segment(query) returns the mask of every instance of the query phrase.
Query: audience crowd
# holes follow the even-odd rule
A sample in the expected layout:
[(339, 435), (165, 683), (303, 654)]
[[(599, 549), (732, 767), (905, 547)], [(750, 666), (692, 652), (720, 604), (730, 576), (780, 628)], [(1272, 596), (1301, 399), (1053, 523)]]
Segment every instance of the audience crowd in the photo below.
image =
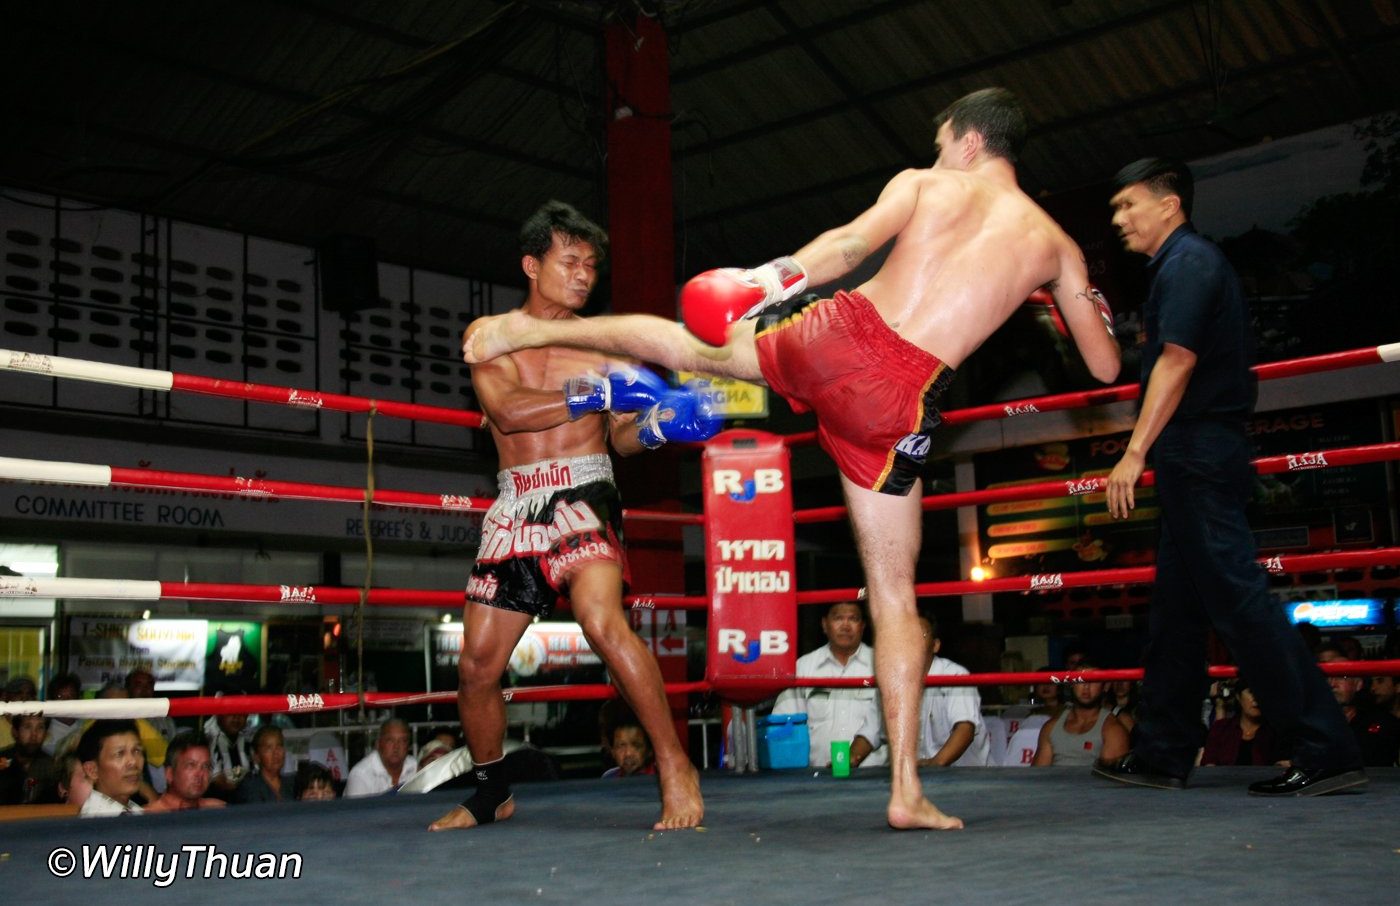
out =
[[(251, 723), (246, 715), (218, 715), (196, 728), (179, 729), (171, 719), (87, 720), (26, 714), (0, 720), (0, 805), (68, 802), (84, 816), (109, 816), (337, 798), (343, 783), (323, 763), (288, 759), (283, 728), (270, 719)], [(920, 706), (919, 764), (924, 767), (1001, 765), (1008, 737), (1021, 724), (1038, 727), (1031, 763), (1037, 766), (1080, 765), (1117, 758), (1131, 749), (1139, 684), (1073, 681), (992, 688), (1001, 704), (984, 708), (977, 686), (926, 687)], [(849, 743), (853, 768), (884, 764), (885, 733), (877, 690), (804, 688), (785, 691), (775, 700), (773, 712), (807, 714), (811, 767), (830, 766), (832, 742)], [(1202, 707), (1203, 741), (1198, 765), (1265, 766), (1285, 764), (1286, 746), (1265, 721), (1246, 677), (1213, 685)], [(1360, 744), (1366, 766), (1395, 766), (1400, 759), (1400, 700), (1395, 676), (1330, 676), (1327, 683)], [(409, 724), (393, 717), (381, 725), (371, 750), (350, 769), (343, 785), (344, 797), (392, 794), (420, 770), (460, 746), (454, 729), (437, 730), (414, 755)], [(820, 622), (826, 644), (798, 658), (798, 676), (873, 676), (875, 648), (865, 640), (867, 622), (861, 601), (832, 604)], [(611, 702), (600, 711), (600, 747), (611, 778), (656, 773), (650, 741), (633, 714), (620, 702)], [(1323, 638), (1312, 626), (1299, 627), (1321, 663), (1365, 660), (1365, 650), (1354, 636)], [(921, 615), (927, 676), (966, 675), (967, 669), (944, 656), (936, 620)], [(107, 684), (96, 695), (107, 698), (155, 696), (155, 678), (148, 670), (135, 670), (121, 683)], [(79, 677), (62, 673), (49, 680), (49, 700), (76, 700), (82, 693)], [(37, 701), (35, 682), (16, 676), (3, 687), (5, 701)], [(1083, 650), (1066, 649), (1062, 671), (1094, 670)], [(1024, 670), (1025, 658), (1011, 651), (1001, 659), (1004, 670)], [(1395, 632), (1377, 657), (1398, 657)]]

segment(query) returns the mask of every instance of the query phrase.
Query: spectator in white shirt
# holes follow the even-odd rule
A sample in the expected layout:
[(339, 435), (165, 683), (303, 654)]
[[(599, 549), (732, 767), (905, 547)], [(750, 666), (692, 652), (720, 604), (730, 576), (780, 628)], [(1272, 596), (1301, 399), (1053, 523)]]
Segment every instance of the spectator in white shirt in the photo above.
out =
[[(873, 678), (868, 688), (796, 688), (781, 692), (775, 703), (772, 714), (804, 713), (808, 716), (809, 766), (828, 767), (831, 763), (831, 742), (846, 741), (852, 743), (851, 764), (871, 766), (885, 764), (885, 751), (871, 752), (869, 744), (862, 744), (856, 733), (873, 718), (877, 725), (880, 718), (880, 700)], [(840, 602), (830, 606), (820, 624), (829, 644), (797, 658), (795, 674), (799, 677), (873, 677), (874, 673), (874, 650), (861, 641), (866, 625), (863, 609), (859, 602)]]
[(144, 750), (134, 722), (129, 720), (96, 720), (83, 734), (77, 746), (77, 754), (93, 790), (81, 807), (80, 815), (84, 817), (100, 817), (142, 813), (142, 807), (132, 800), (141, 785), (145, 763)]
[[(926, 686), (921, 703), (919, 757), (921, 766), (987, 766), (990, 749), (986, 726), (982, 719), (980, 693), (975, 686)], [(919, 617), (926, 647), (925, 674), (931, 676), (967, 675), (969, 671), (960, 664), (939, 656), (941, 645), (936, 621), (928, 617)]]
[[(936, 766), (987, 766), (990, 749), (985, 724), (981, 717), (980, 696), (975, 686), (934, 686), (925, 688), (920, 702), (920, 737), (918, 747), (918, 763), (921, 767)], [(969, 670), (954, 662), (938, 656), (941, 646), (936, 621), (922, 614), (919, 619), (925, 646), (925, 675), (932, 676), (967, 675)], [(879, 748), (885, 740), (883, 726), (877, 719), (859, 730), (859, 741)]]
[(353, 766), (349, 773), (344, 795), (348, 798), (378, 795), (395, 790), (417, 772), (417, 760), (409, 754), (410, 740), (409, 728), (403, 720), (393, 718), (382, 724), (376, 743), (375, 750)]

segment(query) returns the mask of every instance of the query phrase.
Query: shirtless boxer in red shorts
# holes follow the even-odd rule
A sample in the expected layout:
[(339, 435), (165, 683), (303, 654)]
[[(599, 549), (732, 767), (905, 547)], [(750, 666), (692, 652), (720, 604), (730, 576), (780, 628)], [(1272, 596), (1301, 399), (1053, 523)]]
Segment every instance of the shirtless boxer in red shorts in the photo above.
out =
[[(673, 368), (766, 382), (798, 408), (816, 410), (822, 444), (837, 462), (863, 568), (877, 637), (876, 667), (891, 747), (892, 788), (886, 818), (893, 828), (958, 828), (963, 822), (939, 810), (922, 795), (916, 761), (923, 650), (913, 583), (921, 530), (920, 473), (939, 419), (934, 403), (954, 370), (1037, 289), (1049, 290), (1093, 377), (1108, 383), (1119, 374), (1120, 354), (1106, 305), (1089, 283), (1083, 254), (1071, 238), (1017, 186), (1013, 160), (1026, 133), (1025, 116), (1013, 95), (1002, 89), (984, 89), (958, 100), (936, 118), (938, 159), (931, 169), (902, 171), (889, 182), (874, 205), (847, 225), (825, 232), (793, 255), (754, 269), (710, 271), (689, 281), (681, 296), (687, 329), (663, 319), (633, 315), (544, 323), (509, 315), (480, 323), (464, 340), (466, 361), (485, 361), (513, 350), (541, 345), (565, 345), (633, 356)], [(893, 247), (876, 275), (855, 290), (817, 301), (791, 300), (807, 286), (835, 282), (892, 239)]]
[[(559, 596), (568, 598), (583, 632), (654, 743), (663, 807), (657, 830), (698, 826), (704, 812), (697, 772), (678, 741), (657, 662), (631, 627), (621, 603), (628, 570), (622, 542), (621, 502), (613, 479), (608, 446), (623, 456), (673, 440), (704, 440), (720, 428), (695, 390), (669, 390), (656, 376), (608, 361), (602, 355), (570, 349), (531, 349), (472, 366), (472, 383), (488, 421), (501, 466), (499, 496), (483, 521), (481, 545), (466, 591), (463, 646), (459, 663), (458, 707), (477, 782), (474, 795), (429, 826), (432, 831), (471, 827), (509, 818), (516, 812), (502, 758), (507, 717), (499, 683), (512, 651), (534, 618), (548, 615)], [(603, 231), (567, 205), (550, 201), (522, 227), (522, 266), (530, 283), (520, 315), (528, 319), (576, 320), (594, 285), (607, 240)]]

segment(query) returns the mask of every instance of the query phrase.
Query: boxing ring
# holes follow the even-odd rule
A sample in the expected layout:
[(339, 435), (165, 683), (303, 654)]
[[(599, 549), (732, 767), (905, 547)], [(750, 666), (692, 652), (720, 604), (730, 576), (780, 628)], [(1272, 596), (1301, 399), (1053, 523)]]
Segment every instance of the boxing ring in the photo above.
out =
[[(1096, 780), (1084, 768), (923, 770), (928, 798), (968, 823), (962, 833), (890, 832), (883, 823), (887, 776), (874, 769), (843, 780), (813, 769), (754, 773), (739, 720), (727, 770), (704, 773), (705, 825), (697, 831), (651, 832), (658, 811), (655, 784), (644, 778), (534, 783), (517, 787), (518, 814), (477, 832), (428, 834), (424, 828), (461, 798), (455, 791), (282, 806), (250, 806), (112, 822), (60, 819), (0, 824), (0, 880), (14, 900), (123, 902), (154, 888), (193, 890), (224, 902), (263, 902), (273, 890), (332, 903), (427, 895), (504, 902), (574, 902), (595, 897), (728, 903), (814, 903), (875, 894), (890, 902), (1013, 901), (1158, 902), (1207, 895), (1240, 902), (1342, 898), (1357, 902), (1389, 902), (1400, 877), (1400, 769), (1370, 769), (1366, 793), (1305, 800), (1254, 799), (1243, 794), (1248, 783), (1276, 773), (1271, 767), (1197, 770), (1185, 792), (1136, 790)], [(732, 430), (707, 443), (703, 457), (705, 514), (625, 510), (624, 518), (706, 526), (707, 593), (701, 596), (632, 594), (626, 606), (708, 612), (706, 679), (666, 685), (667, 694), (715, 693), (742, 706), (790, 686), (871, 686), (874, 678), (795, 679), (796, 607), (854, 599), (858, 588), (798, 590), (791, 535), (797, 525), (844, 519), (843, 506), (794, 511), (782, 485), (788, 448), (815, 440)], [(0, 480), (286, 498), (385, 507), (485, 512), (490, 499), (379, 488), (339, 486), (0, 457)], [(327, 607), (432, 607), (455, 613), (464, 605), (461, 591), (161, 582), (86, 578), (0, 578), (0, 599), (28, 597), (318, 604)], [(384, 416), (480, 427), (480, 414), (0, 350), (0, 370)], [(319, 711), (454, 702), (456, 693), (387, 692), (3, 704), (3, 712), (136, 717)], [(1151, 566), (918, 584), (920, 597), (1150, 583)], [(1127, 385), (946, 412), (948, 425), (1131, 400), (1139, 388)], [(925, 497), (924, 510), (1102, 492), (1105, 479), (1087, 477)], [(1254, 462), (1261, 474), (1386, 461), (1400, 457), (1400, 443), (1267, 456)], [(1281, 574), (1400, 563), (1400, 547), (1265, 558), (1263, 568)], [(1400, 360), (1400, 343), (1257, 367), (1262, 380)], [(1140, 679), (1141, 669), (976, 674), (928, 679), (930, 685), (988, 685)], [(511, 702), (605, 699), (616, 695), (611, 685), (508, 688)], [(217, 857), (275, 857), (278, 874), (233, 878)], [(1321, 664), (1328, 675), (1400, 675), (1400, 660)], [(749, 507), (769, 496), (784, 525), (717, 517), (722, 506)], [(85, 877), (84, 856), (107, 861), (107, 877)], [(1214, 666), (1212, 677), (1234, 676), (1233, 667)], [(738, 527), (721, 538), (716, 522)], [(66, 875), (63, 851), (77, 860)]]

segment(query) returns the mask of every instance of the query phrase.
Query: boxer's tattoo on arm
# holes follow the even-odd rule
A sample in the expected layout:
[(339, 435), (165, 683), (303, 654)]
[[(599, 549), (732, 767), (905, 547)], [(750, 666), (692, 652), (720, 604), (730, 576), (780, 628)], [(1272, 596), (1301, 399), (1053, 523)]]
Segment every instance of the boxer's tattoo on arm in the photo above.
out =
[(1112, 311), (1102, 293), (1090, 284), (1076, 294), (1076, 298), (1083, 297), (1091, 303), (1101, 318), (1110, 337), (1116, 337)]

